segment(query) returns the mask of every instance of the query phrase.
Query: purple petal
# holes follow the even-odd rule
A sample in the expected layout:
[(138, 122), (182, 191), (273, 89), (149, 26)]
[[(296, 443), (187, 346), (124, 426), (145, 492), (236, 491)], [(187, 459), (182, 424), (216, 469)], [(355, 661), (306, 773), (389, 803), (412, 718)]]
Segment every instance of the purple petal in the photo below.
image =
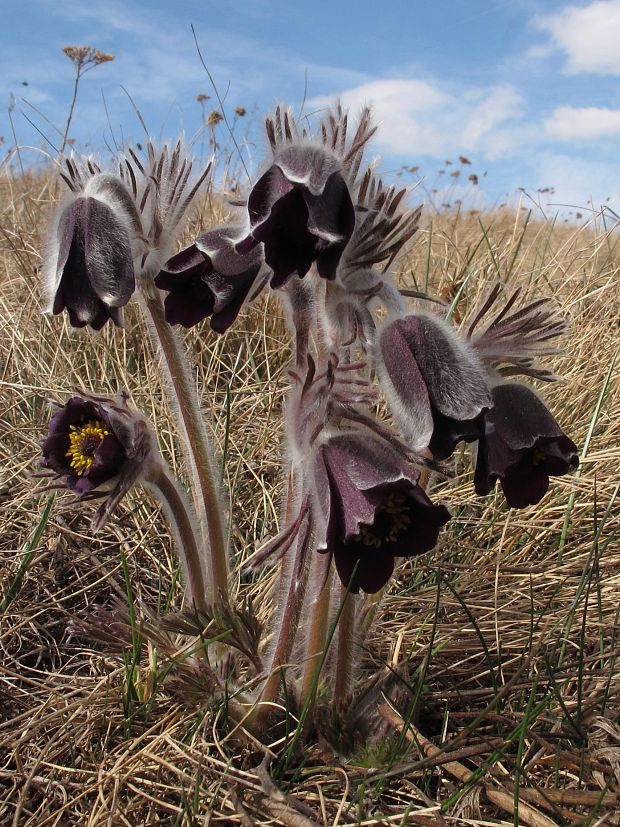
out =
[(210, 259), (194, 244), (181, 251), (170, 259), (155, 278), (155, 284), (158, 288), (170, 291), (186, 285), (191, 281), (200, 279), (211, 271), (212, 265)]
[(494, 407), (489, 416), (496, 430), (498, 437), (515, 450), (531, 448), (539, 438), (555, 438), (564, 437), (562, 430), (555, 419), (540, 398), (526, 386), (516, 383), (504, 383), (493, 388)]
[(341, 582), (345, 587), (350, 585), (350, 592), (357, 594), (361, 590), (369, 594), (373, 594), (377, 592), (387, 584), (394, 570), (394, 557), (390, 554), (383, 553), (378, 549), (360, 550), (357, 545), (355, 548), (341, 547), (336, 550), (334, 557), (337, 572)]
[(433, 419), (429, 395), (424, 378), (416, 360), (413, 356), (410, 345), (401, 325), (396, 322), (386, 325), (379, 338), (381, 361), (381, 383), (391, 408), (412, 449), (418, 451), (422, 450), (428, 446), (433, 433)]
[(504, 383), (493, 388), (494, 407), (486, 413), (487, 431), (478, 444), (476, 467), (474, 480), (476, 493), (483, 495), (489, 493), (496, 481), (500, 480), (509, 506), (520, 508), (538, 503), (547, 491), (550, 475), (561, 476), (576, 468), (579, 462), (576, 446), (562, 431), (555, 419), (535, 393), (526, 386), (515, 383)]
[(355, 212), (348, 186), (340, 173), (336, 172), (330, 176), (321, 195), (314, 195), (310, 192), (304, 192), (304, 199), (308, 209), (308, 231), (314, 235), (330, 243), (317, 255), (317, 268), (320, 275), (330, 280), (335, 279), (338, 265), (343, 252), (353, 232), (355, 225)]
[(77, 327), (91, 326), (99, 330), (109, 318), (118, 323), (120, 316), (111, 309), (125, 305), (134, 292), (135, 282), (130, 238), (124, 226), (116, 217), (111, 209), (101, 201), (90, 197), (76, 199), (63, 213), (59, 226), (59, 245), (58, 268), (60, 276), (51, 311), (57, 314), (67, 308), (72, 326)]
[(135, 282), (131, 240), (125, 227), (116, 217), (114, 213), (105, 203), (93, 198), (86, 198), (83, 217), (85, 255), (89, 281), (95, 293), (104, 304), (117, 307), (126, 305), (135, 290)]
[(164, 303), (166, 321), (171, 325), (179, 324), (187, 328), (191, 328), (209, 316), (213, 311), (215, 298), (208, 284), (198, 280), (185, 287), (180, 287), (171, 291), (165, 298)]
[(477, 418), (460, 421), (444, 415), (433, 409), (433, 434), (428, 446), (435, 460), (444, 460), (451, 456), (459, 442), (464, 441), (469, 443), (480, 439), (485, 434), (485, 418), (483, 412)]
[(475, 418), (486, 408), (491, 408), (493, 401), (488, 386), (486, 373), (472, 348), (448, 325), (438, 318), (423, 314), (407, 316), (394, 322), (410, 351), (410, 359), (416, 362), (423, 377), (432, 403), (444, 415), (461, 421)]
[[(286, 177), (278, 166), (272, 165), (259, 179), (253, 187), (248, 200), (248, 209), (251, 225), (253, 230), (269, 218), (273, 207), (280, 199), (293, 190), (294, 186)], [(254, 239), (259, 237), (253, 232)]]
[(515, 508), (524, 508), (530, 505), (534, 505), (541, 501), (549, 488), (549, 476), (541, 465), (540, 467), (531, 469), (530, 473), (521, 474), (515, 473), (508, 475), (500, 481), (508, 506)]

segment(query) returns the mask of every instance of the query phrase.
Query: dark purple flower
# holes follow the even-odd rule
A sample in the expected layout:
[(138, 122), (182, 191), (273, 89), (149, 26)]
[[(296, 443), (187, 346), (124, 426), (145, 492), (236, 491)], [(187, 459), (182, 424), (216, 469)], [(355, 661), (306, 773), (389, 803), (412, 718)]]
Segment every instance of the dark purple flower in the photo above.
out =
[(42, 445), (43, 465), (65, 480), (67, 487), (78, 496), (93, 495), (96, 489), (105, 488), (104, 493), (97, 491), (97, 495), (107, 496), (106, 502), (98, 514), (96, 524), (99, 528), (128, 489), (141, 477), (145, 478), (148, 473), (151, 461), (157, 461), (158, 455), (151, 432), (145, 420), (128, 405), (128, 395), (121, 394), (117, 399), (73, 396), (53, 415), (48, 427), (48, 434)]
[(236, 253), (234, 240), (239, 234), (239, 229), (234, 226), (209, 231), (200, 235), (194, 243), (170, 259), (154, 281), (157, 286), (169, 292), (165, 300), (165, 313), (168, 324), (179, 324), (189, 328), (211, 315), (211, 328), (221, 334), (233, 323), (256, 280), (262, 265), (261, 251), (256, 248), (245, 254)]
[(337, 159), (321, 147), (306, 143), (286, 145), (275, 152), (274, 163), (255, 184), (248, 199), (250, 230), (248, 236), (237, 244), (237, 250), (245, 253), (262, 241), (264, 247), (266, 264), (274, 271), (271, 281), (272, 288), (280, 288), (293, 273), (303, 277), (315, 261), (320, 276), (333, 281), (341, 257), (355, 227), (355, 213), (350, 193)]
[(395, 418), (412, 449), (418, 451), (429, 448), (435, 459), (442, 460), (450, 456), (458, 442), (462, 440), (471, 442), (480, 438), (484, 432), (484, 411), (491, 407), (492, 402), (485, 371), (472, 348), (451, 328), (439, 318), (424, 314), (411, 314), (388, 323), (382, 331), (379, 339), (380, 373), (381, 383)]
[(51, 243), (50, 259), (47, 267), (50, 292), (50, 311), (56, 315), (67, 309), (72, 327), (89, 326), (98, 331), (110, 318), (117, 326), (122, 323), (121, 308), (129, 301), (135, 289), (135, 284), (131, 238), (126, 217), (98, 197), (81, 196), (74, 199), (60, 214), (56, 234)]
[(579, 461), (576, 445), (564, 433), (541, 399), (527, 386), (515, 383), (499, 384), (492, 389), (494, 407), (485, 414), (486, 430), (478, 444), (474, 482), (477, 495), (486, 495), (491, 491), (499, 478), (509, 507), (521, 508), (538, 503), (547, 492), (550, 476), (562, 476), (578, 467)]
[(407, 557), (422, 554), (436, 545), (440, 528), (451, 518), (444, 505), (434, 505), (418, 484), (419, 471), (386, 442), (376, 436), (351, 430), (329, 438), (319, 449), (316, 465), (317, 494), (321, 511), (325, 515), (326, 535), (322, 550), (333, 555), (340, 580), (354, 592), (376, 593), (387, 583), (393, 571), (396, 557)]

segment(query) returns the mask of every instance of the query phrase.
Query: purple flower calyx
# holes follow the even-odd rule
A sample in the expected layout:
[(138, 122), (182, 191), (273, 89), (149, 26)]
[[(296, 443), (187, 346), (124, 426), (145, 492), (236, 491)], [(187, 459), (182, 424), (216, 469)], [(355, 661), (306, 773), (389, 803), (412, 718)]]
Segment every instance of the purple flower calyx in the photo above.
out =
[(392, 445), (375, 435), (355, 429), (327, 434), (317, 449), (314, 470), (316, 501), (325, 529), (325, 538), (318, 549), (333, 556), (341, 582), (356, 594), (360, 589), (368, 593), (379, 591), (388, 581), (393, 571), (396, 557), (407, 557), (424, 553), (436, 545), (441, 527), (449, 520), (450, 515), (444, 505), (434, 505), (419, 485), (420, 470), (402, 457)]
[(267, 119), (267, 132), (273, 151), (273, 162), (252, 188), (247, 202), (250, 225), (248, 235), (237, 244), (237, 251), (245, 253), (261, 242), (264, 247), (265, 262), (272, 269), (271, 288), (281, 288), (294, 274), (303, 278), (314, 264), (320, 276), (328, 280), (335, 280), (340, 261), (355, 228), (355, 213), (351, 192), (359, 167), (365, 144), (374, 131), (368, 110), (363, 111), (356, 133), (349, 139), (347, 133), (348, 117), (341, 107), (329, 113), (315, 138), (304, 129), (299, 129), (292, 115), (278, 108), (273, 117)]
[(483, 413), (493, 405), (486, 372), (474, 350), (452, 327), (437, 316), (416, 312), (388, 322), (382, 329), (378, 338), (377, 357), (380, 382), (394, 417), (408, 445), (416, 452), (429, 448), (435, 459), (444, 460), (452, 454), (457, 443), (462, 440), (470, 442), (479, 438), (484, 431)]
[(155, 278), (155, 285), (169, 293), (164, 302), (166, 318), (169, 323), (191, 327), (211, 316), (211, 328), (220, 334), (226, 331), (235, 320), (239, 312), (251, 293), (253, 298), (261, 281), (260, 273), (263, 268), (262, 251), (257, 247), (244, 254), (238, 253), (235, 248), (235, 240), (240, 232), (238, 227), (231, 226), (211, 230), (198, 236), (194, 243), (171, 258)]
[(575, 444), (562, 430), (544, 403), (533, 390), (522, 384), (505, 382), (492, 388), (494, 406), (484, 414), (485, 430), (477, 445), (474, 485), (477, 495), (488, 495), (499, 480), (509, 507), (520, 508), (537, 504), (547, 492), (551, 476), (562, 476), (576, 469), (579, 464), (578, 452)]
[[(98, 331), (109, 319), (118, 325), (122, 324), (121, 308), (127, 304), (135, 289), (133, 257), (133, 244), (141, 230), (140, 221), (130, 194), (119, 180), (109, 175), (97, 172), (85, 180), (71, 179), (75, 188), (72, 198), (58, 209), (49, 242), (43, 270), (48, 313), (59, 314), (66, 309), (73, 327), (89, 326)], [(78, 180), (82, 186), (78, 190)]]

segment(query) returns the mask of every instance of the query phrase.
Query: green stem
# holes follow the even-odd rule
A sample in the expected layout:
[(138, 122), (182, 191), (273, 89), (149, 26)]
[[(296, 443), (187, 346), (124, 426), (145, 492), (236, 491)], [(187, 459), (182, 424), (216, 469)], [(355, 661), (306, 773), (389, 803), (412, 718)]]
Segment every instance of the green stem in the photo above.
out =
[(189, 461), (194, 479), (193, 493), (197, 510), (202, 519), (208, 542), (207, 576), (208, 580), (208, 603), (212, 605), (228, 602), (228, 561), (223, 522), (223, 510), (218, 493), (217, 475), (213, 451), (201, 413), (196, 390), (186, 366), (186, 358), (178, 338), (166, 320), (162, 301), (157, 291), (153, 291), (146, 275), (142, 274), (140, 281), (144, 306), (151, 322), (153, 331), (162, 353), (172, 388), (168, 388), (174, 408), (178, 410), (186, 455)]

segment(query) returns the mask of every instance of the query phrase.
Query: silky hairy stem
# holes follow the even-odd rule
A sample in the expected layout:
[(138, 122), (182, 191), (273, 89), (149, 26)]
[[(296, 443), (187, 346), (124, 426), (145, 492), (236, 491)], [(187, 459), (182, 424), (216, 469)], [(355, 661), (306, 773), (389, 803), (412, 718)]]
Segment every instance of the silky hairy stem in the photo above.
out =
[(206, 614), (208, 609), (202, 560), (196, 540), (195, 526), (188, 503), (182, 490), (163, 463), (159, 463), (144, 483), (160, 502), (169, 522), (172, 535), (177, 545), (178, 555), (183, 566), (188, 594), (195, 609)]
[(177, 336), (165, 318), (163, 302), (144, 277), (138, 280), (142, 290), (142, 305), (151, 324), (150, 328), (162, 354), (170, 382), (167, 388), (173, 407), (178, 413), (181, 434), (194, 481), (193, 494), (197, 510), (203, 523), (208, 549), (205, 562), (206, 572), (207, 602), (211, 605), (217, 605), (228, 601), (228, 570), (227, 549), (223, 527), (224, 515), (219, 496), (216, 465), (213, 461), (214, 452), (201, 414), (198, 397), (186, 364), (186, 357)]
[(301, 686), (301, 707), (305, 704), (315, 690), (318, 678), (318, 672), (321, 668), (324, 661), (323, 655), (325, 650), (330, 617), (331, 571), (325, 579), (325, 564), (324, 555), (314, 553), (310, 575), (313, 591), (317, 595), (310, 607), (310, 617), (304, 649), (304, 662)]
[(338, 641), (335, 668), (335, 681), (333, 698), (336, 705), (342, 705), (350, 694), (353, 674), (355, 639), (356, 603), (354, 595), (349, 592), (346, 587), (341, 586), (340, 593), (342, 607), (338, 627)]
[(272, 651), (268, 668), (269, 673), (258, 698), (254, 715), (250, 718), (250, 728), (255, 732), (260, 732), (267, 723), (271, 705), (277, 700), (284, 676), (284, 671), (289, 662), (298, 629), (308, 577), (304, 567), (311, 532), (310, 519), (306, 517), (298, 535), (296, 554), (288, 574), (283, 607), (277, 618), (276, 639)]

